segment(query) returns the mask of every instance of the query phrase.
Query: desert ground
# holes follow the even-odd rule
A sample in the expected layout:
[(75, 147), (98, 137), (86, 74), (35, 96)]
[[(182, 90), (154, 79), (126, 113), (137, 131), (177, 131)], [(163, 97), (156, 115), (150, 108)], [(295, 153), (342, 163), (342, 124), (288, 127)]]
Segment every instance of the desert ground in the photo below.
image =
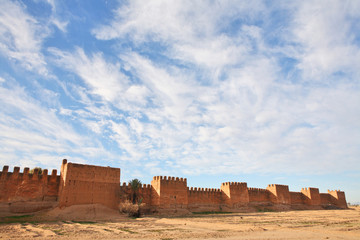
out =
[(32, 214), (8, 216), (0, 216), (0, 239), (160, 239), (164, 240), (179, 239), (307, 239), (360, 239), (360, 207), (352, 207), (347, 210), (318, 210), (273, 212), (229, 213), (225, 214), (213, 213), (190, 214), (183, 216), (158, 216), (150, 215), (135, 219), (120, 214), (116, 211), (97, 206), (74, 206), (63, 210), (57, 209), (33, 215)]

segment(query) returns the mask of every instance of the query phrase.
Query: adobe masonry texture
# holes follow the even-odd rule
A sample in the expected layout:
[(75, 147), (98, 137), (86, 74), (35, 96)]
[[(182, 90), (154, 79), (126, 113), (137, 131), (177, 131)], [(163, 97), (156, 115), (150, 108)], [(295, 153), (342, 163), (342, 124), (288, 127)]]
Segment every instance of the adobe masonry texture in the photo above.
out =
[[(33, 174), (29, 174), (29, 168), (25, 168), (23, 173), (20, 173), (20, 167), (15, 167), (13, 172), (8, 172), (8, 166), (4, 166), (3, 170), (0, 174), (0, 203), (7, 203), (11, 206), (23, 206), (19, 207), (13, 207), (13, 212), (23, 212), (58, 206), (62, 207), (80, 204), (93, 204), (98, 203), (116, 209), (120, 203), (128, 199), (131, 193), (131, 186), (125, 183), (120, 186), (120, 168), (115, 168), (69, 163), (64, 159), (61, 168), (60, 176), (57, 175), (57, 171), (53, 170), (51, 176), (46, 169), (40, 175), (36, 169)], [(337, 190), (320, 193), (318, 188), (304, 188), (299, 192), (290, 192), (288, 185), (271, 184), (265, 189), (247, 187), (247, 183), (241, 182), (228, 182), (222, 183), (219, 189), (188, 187), (186, 178), (155, 176), (150, 184), (142, 185), (139, 190), (139, 194), (148, 208), (154, 210), (165, 210), (184, 209), (192, 211), (216, 211), (224, 209), (241, 209), (251, 206), (274, 206), (281, 205), (296, 209), (311, 209), (332, 206), (347, 208), (345, 192)]]

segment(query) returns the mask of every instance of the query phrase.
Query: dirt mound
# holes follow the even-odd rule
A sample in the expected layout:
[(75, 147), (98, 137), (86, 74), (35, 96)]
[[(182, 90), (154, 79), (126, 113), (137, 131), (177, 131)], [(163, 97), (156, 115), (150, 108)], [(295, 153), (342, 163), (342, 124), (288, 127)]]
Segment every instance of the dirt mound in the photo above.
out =
[(122, 214), (120, 214), (118, 210), (111, 209), (104, 206), (100, 204), (88, 204), (86, 205), (74, 205), (69, 207), (61, 208), (58, 207), (51, 210), (44, 214), (43, 217), (50, 219), (59, 220), (84, 220), (88, 221), (105, 220), (114, 220), (126, 217)]

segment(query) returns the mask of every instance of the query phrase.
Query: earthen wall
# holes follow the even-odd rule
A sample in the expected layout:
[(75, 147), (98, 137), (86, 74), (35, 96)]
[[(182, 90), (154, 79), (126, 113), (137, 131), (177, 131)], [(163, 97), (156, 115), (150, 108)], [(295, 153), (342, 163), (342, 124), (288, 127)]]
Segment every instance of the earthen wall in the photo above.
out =
[(339, 190), (328, 190), (328, 194), (330, 195), (331, 203), (341, 208), (347, 208), (347, 204), (344, 192)]
[(305, 199), (305, 203), (308, 205), (314, 205), (316, 206), (321, 204), (320, 193), (319, 195), (319, 190), (318, 188), (314, 188), (308, 187), (310, 188), (302, 188), (301, 193), (306, 197)]
[[(287, 185), (271, 184), (265, 189), (247, 187), (247, 183), (239, 182), (230, 182), (222, 183), (220, 189), (188, 188), (186, 178), (155, 176), (150, 185), (142, 185), (138, 191), (138, 198), (149, 207), (153, 209), (187, 209), (193, 211), (220, 211), (224, 206), (233, 209), (260, 204), (274, 205), (278, 204), (295, 205), (302, 205), (297, 209), (306, 209), (306, 206), (312, 207), (333, 205), (342, 208), (347, 208), (347, 205), (344, 192), (337, 190), (326, 193), (320, 193), (318, 188), (304, 188), (299, 192), (290, 192)], [(132, 190), (130, 185), (125, 183), (120, 186), (120, 168), (113, 168), (69, 163), (64, 159), (61, 168), (61, 174), (57, 177), (57, 171), (53, 170), (51, 175), (48, 175), (48, 170), (44, 169), (42, 174), (38, 174), (38, 169), (32, 175), (26, 167), (22, 174), (19, 167), (15, 167), (13, 172), (9, 172), (6, 165), (0, 173), (0, 202), (9, 202), (50, 201), (58, 203), (60, 207), (81, 204), (89, 204), (98, 203), (116, 209), (119, 203), (131, 199)], [(54, 206), (50, 204), (43, 204), (36, 209)]]
[(332, 196), (330, 194), (326, 193), (320, 193), (320, 197), (321, 205), (329, 205), (334, 204), (332, 200)]
[(271, 202), (270, 197), (270, 193), (267, 189), (255, 188), (248, 188), (249, 200), (249, 202), (261, 202), (259, 203)]
[(161, 208), (185, 208), (188, 203), (187, 182), (186, 178), (171, 177), (161, 176), (157, 176), (153, 178), (152, 183), (153, 190), (152, 191), (152, 196), (154, 196), (154, 205), (158, 206)]
[(206, 188), (196, 188), (190, 187), (192, 188), (188, 188), (188, 202), (189, 206), (191, 204), (195, 205), (197, 204), (202, 205), (217, 204), (221, 204), (222, 202), (222, 196), (221, 191), (220, 189)]
[(300, 192), (290, 192), (291, 205), (292, 204), (304, 204), (306, 200), (306, 197)]
[(278, 204), (291, 204), (291, 199), (289, 189), (287, 185), (274, 184), (270, 184), (267, 188), (268, 191), (271, 192), (270, 197), (271, 202)]
[[(149, 184), (142, 184), (138, 190), (136, 194), (138, 199), (142, 203), (146, 204), (146, 206), (151, 206), (151, 200), (152, 186)], [(133, 194), (133, 190), (131, 188), (131, 184), (127, 183), (124, 182), (120, 187), (120, 195), (119, 193), (120, 198), (120, 202), (123, 202), (127, 200), (131, 201), (133, 197), (134, 196), (130, 196)]]
[(46, 169), (42, 171), (42, 174), (39, 174), (39, 170), (35, 169), (33, 173), (29, 173), (29, 168), (25, 168), (22, 174), (19, 167), (14, 167), (13, 173), (8, 171), (8, 166), (4, 166), (2, 172), (0, 172), (0, 202), (6, 202), (29, 201), (57, 201), (60, 178), (57, 174), (57, 170), (53, 170), (51, 175), (48, 175), (48, 170)]
[(221, 184), (221, 191), (223, 192), (222, 197), (223, 203), (230, 207), (234, 208), (246, 205), (249, 203), (249, 195), (247, 185), (247, 183), (241, 182), (226, 182)]
[(60, 181), (59, 200), (59, 207), (81, 204), (92, 204), (99, 203), (114, 209), (118, 208), (120, 188), (120, 169), (116, 168), (105, 167), (68, 163), (65, 159), (62, 164)]

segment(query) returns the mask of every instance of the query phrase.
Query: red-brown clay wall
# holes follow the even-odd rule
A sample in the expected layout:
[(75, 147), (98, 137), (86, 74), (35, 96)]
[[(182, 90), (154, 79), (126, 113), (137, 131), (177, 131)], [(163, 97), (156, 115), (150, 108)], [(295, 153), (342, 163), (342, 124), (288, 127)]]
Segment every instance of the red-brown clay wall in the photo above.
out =
[(151, 190), (151, 206), (156, 206), (156, 207), (160, 206), (160, 185), (161, 185), (160, 181), (160, 177), (158, 176), (152, 178), (154, 179), (151, 182), (152, 189)]
[(248, 188), (249, 200), (249, 202), (260, 202), (262, 203), (267, 202), (271, 202), (270, 199), (270, 193), (267, 189), (255, 188)]
[(321, 205), (327, 205), (334, 204), (331, 198), (333, 197), (330, 194), (326, 193), (320, 193), (320, 199)]
[[(147, 206), (151, 206), (151, 196), (152, 188), (150, 184), (143, 184), (139, 189), (137, 193), (139, 202), (141, 199), (141, 203), (147, 204), (145, 205)], [(123, 183), (121, 187), (120, 185), (120, 202), (123, 202), (127, 200), (131, 200), (132, 198), (132, 194), (131, 185), (129, 184)]]
[(230, 207), (237, 207), (247, 205), (249, 202), (249, 196), (248, 192), (247, 183), (241, 182), (226, 182), (221, 184), (221, 191), (225, 194), (222, 194), (222, 199), (224, 204), (228, 205)]
[(59, 197), (59, 206), (69, 206), (79, 204), (93, 204), (97, 203), (102, 204), (111, 208), (117, 209), (119, 201), (120, 181), (120, 169), (118, 168), (103, 167), (87, 165), (68, 163), (64, 159), (61, 170), (61, 177)]
[(305, 204), (306, 198), (301, 192), (290, 192), (291, 204)]
[(157, 176), (153, 178), (152, 183), (153, 190), (152, 191), (152, 198), (154, 195), (154, 199), (153, 203), (161, 208), (186, 208), (188, 203), (187, 182), (186, 178), (170, 177)]
[(282, 204), (291, 204), (291, 200), (288, 186), (286, 185), (274, 184), (270, 184), (269, 186), (268, 184), (267, 190), (271, 191), (270, 198), (273, 203)]
[(210, 205), (213, 204), (221, 204), (222, 202), (222, 194), (220, 189), (206, 188), (196, 188), (190, 187), (192, 188), (188, 188), (188, 204), (195, 204), (193, 205), (200, 204)]
[(347, 204), (344, 192), (339, 190), (328, 190), (328, 194), (331, 195), (331, 200), (332, 204), (333, 204), (341, 208), (347, 208)]
[(58, 196), (58, 191), (59, 187), (60, 177), (56, 175), (57, 171), (55, 170), (52, 171), (52, 175), (48, 176), (48, 169), (43, 170), (43, 174), (38, 174), (38, 170), (36, 168), (33, 174), (29, 174), (29, 168), (24, 168), (24, 172), (20, 173), (20, 167), (14, 167), (14, 172), (8, 172), (8, 166), (4, 166), (3, 170), (0, 174), (0, 202), (32, 201), (56, 201)]
[(305, 202), (307, 205), (318, 206), (321, 204), (320, 194), (319, 193), (319, 189), (317, 188), (313, 188), (309, 187), (311, 188), (302, 188), (301, 192), (306, 198)]
[[(49, 177), (47, 169), (40, 176), (36, 170), (33, 174), (29, 174), (29, 168), (25, 168), (23, 173), (20, 173), (20, 167), (15, 167), (13, 172), (9, 172), (6, 165), (0, 173), (0, 202), (31, 201), (55, 201), (59, 199), (59, 206), (68, 206), (76, 204), (86, 204), (99, 203), (116, 209), (120, 201), (126, 200), (131, 192), (129, 185), (120, 186), (120, 169), (114, 168), (68, 163), (64, 159), (61, 169), (61, 176), (56, 175), (55, 169)], [(343, 208), (347, 208), (345, 193), (341, 191), (331, 191), (319, 194), (318, 188), (310, 188), (304, 189), (300, 192), (290, 192), (287, 185), (269, 185), (266, 189), (248, 188), (246, 183), (229, 182), (221, 184), (221, 189), (212, 189), (188, 188), (186, 178), (158, 177), (153, 178), (151, 185), (144, 185), (138, 190), (144, 204), (157, 208), (174, 209), (178, 208), (199, 209), (208, 209), (215, 210), (224, 205), (234, 208), (244, 206), (250, 203), (270, 203), (281, 204), (326, 205), (334, 205)]]

